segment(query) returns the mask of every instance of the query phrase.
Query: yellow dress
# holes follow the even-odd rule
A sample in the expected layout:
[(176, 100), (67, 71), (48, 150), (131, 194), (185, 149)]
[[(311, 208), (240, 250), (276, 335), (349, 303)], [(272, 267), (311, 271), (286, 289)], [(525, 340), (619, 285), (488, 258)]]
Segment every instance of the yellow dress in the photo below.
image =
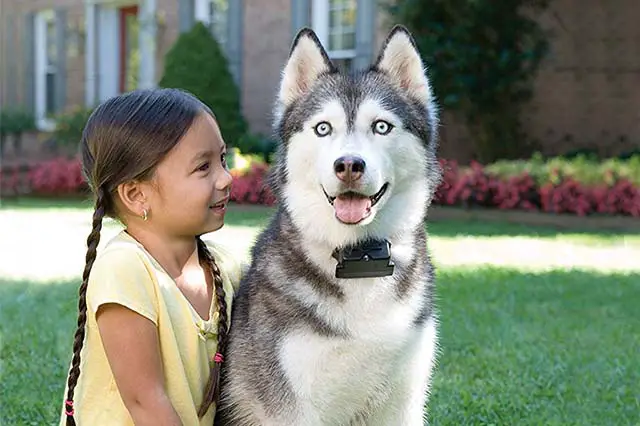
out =
[[(210, 375), (210, 361), (217, 350), (217, 336), (218, 314), (214, 296), (208, 322), (202, 319), (178, 288), (173, 280), (143, 246), (123, 230), (111, 240), (99, 254), (91, 270), (87, 292), (87, 318), (85, 342), (81, 351), (80, 376), (75, 389), (74, 406), (76, 425), (130, 425), (134, 424), (120, 396), (99, 335), (95, 314), (100, 305), (106, 303), (119, 303), (149, 319), (157, 326), (167, 394), (184, 425), (212, 425), (215, 412), (213, 405), (201, 420), (197, 415), (197, 410), (202, 400), (204, 387)], [(232, 295), (239, 284), (242, 266), (232, 255), (217, 244), (205, 240), (220, 269), (224, 285), (230, 322)], [(67, 424), (63, 405), (59, 425)]]

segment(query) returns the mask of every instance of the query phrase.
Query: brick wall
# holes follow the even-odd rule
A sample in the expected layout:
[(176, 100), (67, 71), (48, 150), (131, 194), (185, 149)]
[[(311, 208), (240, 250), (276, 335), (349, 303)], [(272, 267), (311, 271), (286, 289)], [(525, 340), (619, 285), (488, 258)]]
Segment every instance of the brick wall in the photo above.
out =
[(252, 131), (271, 136), (272, 132), (272, 108), (279, 85), (281, 72), (287, 60), (292, 39), (290, 0), (269, 0), (267, 6), (265, 0), (244, 0), (244, 25), (242, 95), (242, 101), (243, 112), (250, 125)]
[[(535, 96), (524, 112), (525, 131), (539, 142), (545, 154), (556, 154), (580, 148), (591, 148), (606, 156), (640, 148), (640, 27), (634, 14), (635, 0), (611, 0), (607, 2), (596, 0), (555, 0), (541, 21), (552, 37), (551, 54), (544, 63), (535, 82)], [(269, 0), (268, 7), (263, 0), (244, 0), (244, 21), (242, 95), (243, 111), (254, 132), (271, 133), (272, 106), (291, 42), (290, 0)], [(68, 23), (82, 23), (84, 19), (84, 5), (82, 0), (39, 0), (23, 1), (4, 1), (0, 31), (2, 54), (0, 58), (0, 105), (6, 105), (10, 87), (14, 88), (20, 102), (24, 99), (25, 80), (22, 39), (24, 28), (24, 16), (28, 11), (61, 6), (68, 7)], [(441, 155), (466, 161), (473, 156), (469, 135), (465, 127), (447, 111), (443, 113)], [(162, 72), (164, 55), (178, 37), (178, 8), (176, 0), (158, 0), (158, 8), (162, 21), (158, 28), (156, 66), (158, 80)], [(67, 57), (67, 106), (84, 103), (85, 60), (83, 44), (75, 51), (71, 50)], [(374, 45), (378, 50), (392, 22), (380, 13), (377, 22), (377, 35)], [(7, 49), (6, 20), (13, 21), (13, 49)], [(8, 66), (14, 66), (12, 74), (8, 72)]]
[(545, 152), (555, 154), (578, 148), (595, 148), (603, 155), (616, 155), (627, 150), (640, 149), (640, 66), (640, 27), (637, 22), (638, 14), (632, 11), (639, 5), (633, 0), (583, 0), (579, 3), (571, 0), (557, 0), (552, 3), (552, 9), (543, 17), (542, 24), (552, 32), (552, 52), (536, 80), (535, 97), (527, 111), (527, 129), (529, 134), (540, 140)]
[[(638, 14), (632, 11), (638, 6), (636, 0), (580, 0), (555, 0), (540, 22), (551, 34), (551, 53), (543, 64), (535, 81), (535, 96), (525, 109), (523, 119), (526, 132), (539, 143), (544, 154), (555, 155), (578, 149), (593, 149), (603, 156), (609, 156), (640, 148), (640, 27), (637, 23)], [(473, 157), (469, 133), (463, 124), (453, 118), (450, 112), (444, 111), (441, 130), (442, 139), (441, 155), (465, 161)], [(392, 22), (380, 18), (378, 39), (380, 44)]]

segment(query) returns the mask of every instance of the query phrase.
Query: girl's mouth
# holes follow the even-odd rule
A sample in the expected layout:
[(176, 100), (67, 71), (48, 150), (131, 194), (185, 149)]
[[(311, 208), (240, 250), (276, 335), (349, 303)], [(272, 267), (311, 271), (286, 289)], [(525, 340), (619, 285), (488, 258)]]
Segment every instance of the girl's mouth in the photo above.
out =
[(230, 199), (226, 198), (224, 199), (219, 201), (209, 206), (209, 209), (214, 211), (215, 212), (222, 212), (226, 211), (227, 205), (229, 200)]

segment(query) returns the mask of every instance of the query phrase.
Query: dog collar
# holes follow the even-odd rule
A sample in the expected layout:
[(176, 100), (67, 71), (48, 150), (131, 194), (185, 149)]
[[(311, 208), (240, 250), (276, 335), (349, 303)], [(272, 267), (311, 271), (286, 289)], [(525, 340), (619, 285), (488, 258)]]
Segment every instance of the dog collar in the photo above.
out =
[(336, 278), (352, 279), (353, 278), (372, 278), (388, 276), (392, 275), (394, 271), (394, 264), (391, 258), (390, 249), (391, 245), (389, 241), (385, 239), (380, 240), (372, 239), (357, 244), (335, 249), (331, 256), (337, 260), (335, 273)]

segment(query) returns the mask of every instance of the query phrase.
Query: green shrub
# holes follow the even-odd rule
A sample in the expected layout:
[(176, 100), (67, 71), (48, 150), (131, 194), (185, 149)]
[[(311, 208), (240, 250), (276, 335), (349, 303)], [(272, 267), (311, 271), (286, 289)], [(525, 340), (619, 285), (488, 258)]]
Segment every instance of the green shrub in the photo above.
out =
[(20, 108), (11, 108), (0, 111), (0, 133), (4, 135), (20, 135), (23, 133), (36, 130), (35, 118), (32, 114)]
[(81, 140), (83, 130), (94, 108), (77, 107), (67, 112), (56, 115), (56, 127), (53, 133), (53, 137), (58, 144), (62, 146), (73, 147), (77, 147)]
[(261, 156), (263, 161), (269, 163), (276, 146), (275, 141), (260, 134), (255, 134), (247, 133), (241, 137), (237, 144), (237, 146), (242, 154), (255, 154)]
[(34, 131), (36, 130), (35, 116), (26, 110), (21, 108), (14, 107), (0, 111), (0, 154), (4, 153), (6, 139), (9, 135), (13, 137), (14, 148), (16, 152), (20, 152), (22, 148), (22, 137), (23, 133)]
[(181, 34), (165, 56), (165, 66), (159, 86), (167, 88), (180, 88), (190, 92), (212, 109), (217, 119), (223, 137), (229, 146), (236, 146), (242, 137), (247, 131), (247, 126), (241, 112), (239, 90), (228, 68), (228, 62), (219, 44), (208, 29), (202, 22), (197, 22), (190, 31)]
[(502, 178), (507, 178), (517, 176), (524, 172), (529, 173), (539, 186), (549, 182), (557, 184), (562, 177), (571, 177), (583, 184), (589, 186), (605, 184), (610, 185), (619, 179), (627, 179), (640, 187), (640, 154), (626, 159), (613, 158), (604, 160), (595, 160), (587, 155), (577, 155), (569, 159), (561, 157), (555, 157), (544, 160), (541, 155), (537, 154), (528, 160), (502, 160), (486, 165), (485, 170)]

